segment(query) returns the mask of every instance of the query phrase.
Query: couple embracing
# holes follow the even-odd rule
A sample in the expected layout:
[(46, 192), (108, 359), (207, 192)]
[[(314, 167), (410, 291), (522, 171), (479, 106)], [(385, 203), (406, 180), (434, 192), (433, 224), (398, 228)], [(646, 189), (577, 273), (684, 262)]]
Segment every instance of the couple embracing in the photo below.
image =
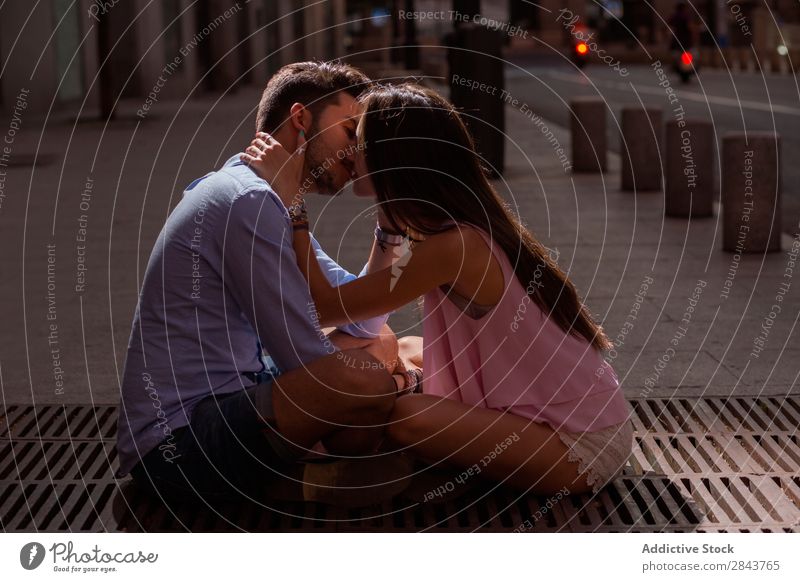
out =
[[(133, 322), (124, 375), (118, 431), (119, 473), (166, 492), (225, 496), (238, 492), (254, 496), (314, 450), (334, 458), (370, 457), (394, 450), (462, 470), (489, 458), (480, 476), (542, 494), (596, 492), (621, 472), (633, 446), (629, 410), (614, 371), (602, 354), (611, 345), (552, 256), (507, 208), (489, 181), (462, 117), (445, 98), (417, 84), (375, 85), (356, 68), (340, 63), (308, 62), (286, 65), (269, 80), (258, 108), (255, 138), (246, 150), (189, 186), (160, 233), (149, 260)], [(366, 264), (358, 276), (348, 272), (327, 255), (310, 233), (305, 195), (335, 195), (351, 180), (356, 195), (374, 198), (379, 213)], [(386, 323), (390, 312), (424, 297), (423, 337), (396, 338)]]

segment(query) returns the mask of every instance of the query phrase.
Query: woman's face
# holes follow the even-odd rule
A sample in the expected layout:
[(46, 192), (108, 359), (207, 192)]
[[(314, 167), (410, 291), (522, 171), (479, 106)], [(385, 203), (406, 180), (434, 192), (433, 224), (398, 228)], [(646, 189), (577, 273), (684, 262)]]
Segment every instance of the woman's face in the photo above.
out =
[(353, 179), (353, 191), (356, 196), (375, 198), (377, 195), (375, 191), (373, 183), (367, 169), (364, 150), (363, 122), (364, 118), (362, 114), (356, 133), (358, 137), (358, 147), (354, 157), (354, 167), (355, 175)]

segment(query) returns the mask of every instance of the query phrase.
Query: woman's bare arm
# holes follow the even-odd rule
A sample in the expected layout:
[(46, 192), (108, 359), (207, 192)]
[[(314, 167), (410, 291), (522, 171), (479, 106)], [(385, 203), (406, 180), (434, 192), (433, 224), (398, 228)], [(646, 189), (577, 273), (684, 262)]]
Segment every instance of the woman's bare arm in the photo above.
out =
[(300, 268), (309, 283), (311, 294), (317, 307), (321, 325), (326, 326), (361, 320), (379, 315), (401, 307), (440, 285), (453, 282), (464, 269), (465, 245), (464, 231), (454, 229), (428, 237), (425, 241), (416, 244), (409, 251), (408, 261), (402, 267), (392, 266), (373, 272), (339, 287), (332, 287), (315, 260), (308, 230), (298, 229), (294, 232), (294, 246)]
[[(373, 242), (366, 268), (366, 273), (373, 273), (390, 266), (398, 257), (397, 249), (391, 245), (381, 243), (374, 237)], [(383, 213), (379, 207), (377, 214), (377, 226), (387, 232), (391, 232), (391, 228)]]

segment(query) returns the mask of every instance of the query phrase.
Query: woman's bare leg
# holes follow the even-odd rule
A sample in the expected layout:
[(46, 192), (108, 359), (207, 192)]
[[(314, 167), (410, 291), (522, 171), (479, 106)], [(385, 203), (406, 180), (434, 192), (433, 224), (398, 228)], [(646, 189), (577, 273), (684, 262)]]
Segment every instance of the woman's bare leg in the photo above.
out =
[(482, 408), (474, 408), (455, 401), (430, 395), (415, 394), (398, 398), (388, 421), (387, 436), (394, 442), (427, 459), (447, 462), (463, 469), (476, 468), (476, 472), (482, 476), (540, 494), (550, 495), (566, 487), (570, 493), (583, 493), (589, 491), (585, 474), (578, 475), (578, 462), (568, 462), (568, 448), (550, 427), (510, 414)]
[(419, 336), (407, 336), (398, 339), (399, 358), (407, 368), (423, 368), (423, 338)]

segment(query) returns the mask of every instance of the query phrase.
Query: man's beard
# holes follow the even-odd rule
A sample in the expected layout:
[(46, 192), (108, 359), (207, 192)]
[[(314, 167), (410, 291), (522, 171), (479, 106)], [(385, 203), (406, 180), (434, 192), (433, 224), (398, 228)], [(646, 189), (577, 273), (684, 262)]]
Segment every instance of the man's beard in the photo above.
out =
[(338, 162), (326, 154), (318, 137), (319, 131), (315, 124), (311, 126), (308, 140), (306, 146), (304, 173), (313, 179), (318, 193), (325, 195), (334, 195), (340, 192), (345, 184), (337, 184), (335, 175), (332, 171)]

